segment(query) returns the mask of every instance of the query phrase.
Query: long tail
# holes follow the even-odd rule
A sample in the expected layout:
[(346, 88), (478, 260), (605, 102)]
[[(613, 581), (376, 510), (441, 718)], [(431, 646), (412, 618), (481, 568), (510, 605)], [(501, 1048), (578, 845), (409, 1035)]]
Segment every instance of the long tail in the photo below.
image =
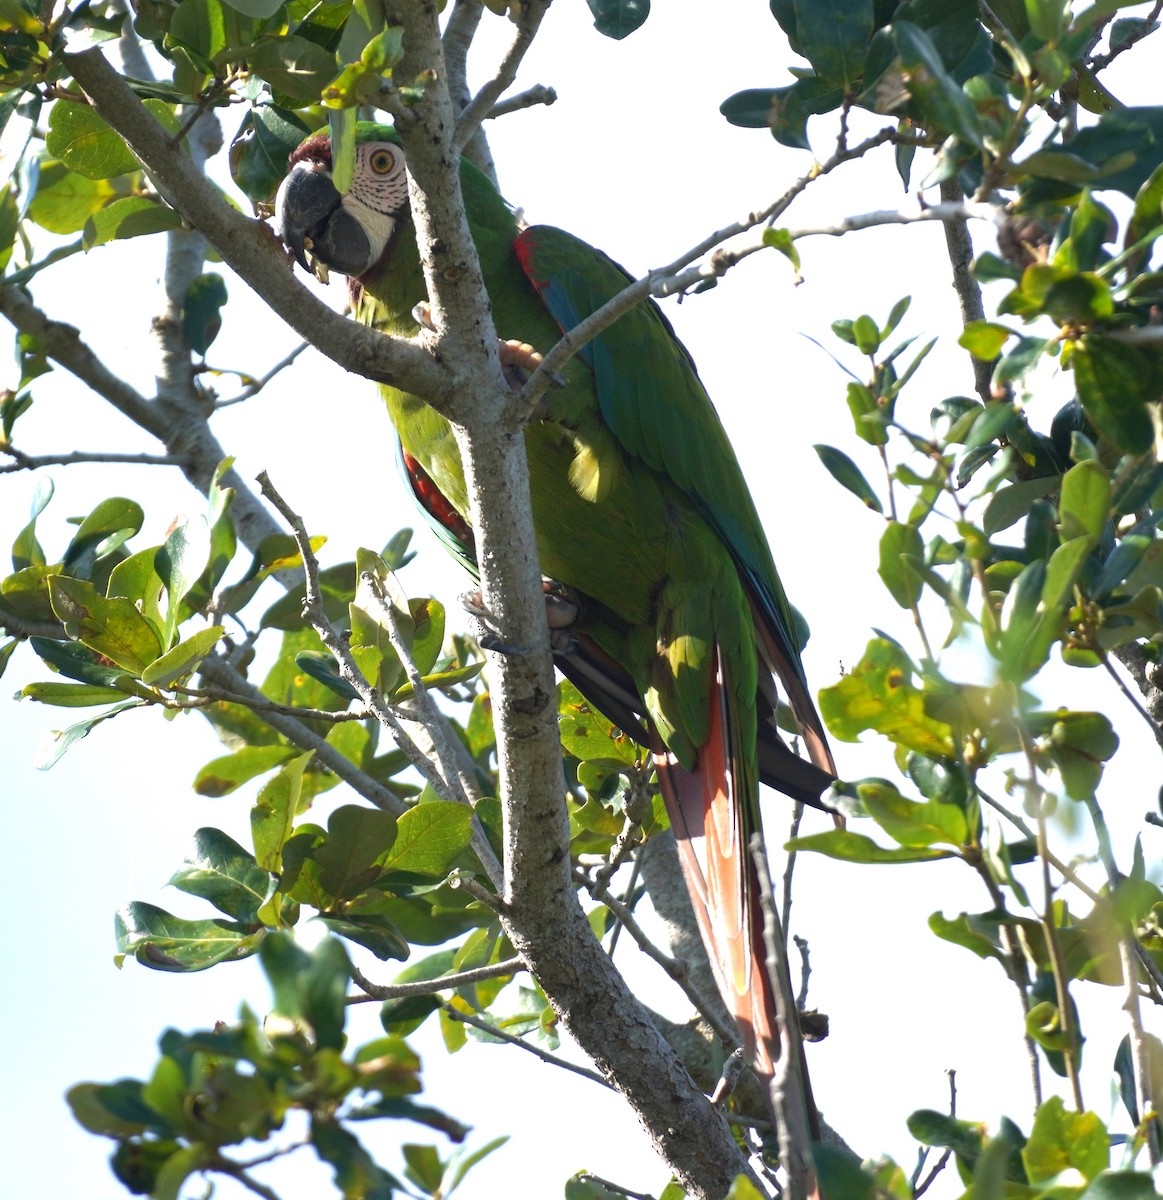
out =
[[(789, 1048), (778, 1019), (765, 954), (757, 875), (749, 851), (753, 805), (745, 793), (748, 785), (732, 752), (730, 712), (720, 658), (714, 682), (710, 732), (694, 771), (686, 771), (653, 733), (652, 747), (662, 793), (675, 836), (680, 860), (696, 919), (723, 999), (738, 1028), (748, 1058), (765, 1085), (773, 1077), (776, 1062)], [(819, 1139), (819, 1121), (802, 1056), (801, 1071), (810, 1136)]]

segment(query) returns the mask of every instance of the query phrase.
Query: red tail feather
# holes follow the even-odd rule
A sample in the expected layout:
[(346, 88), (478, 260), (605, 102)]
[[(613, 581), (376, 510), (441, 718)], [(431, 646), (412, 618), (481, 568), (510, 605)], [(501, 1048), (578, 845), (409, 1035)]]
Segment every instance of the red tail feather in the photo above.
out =
[[(711, 706), (711, 728), (694, 771), (684, 770), (654, 732), (652, 750), (695, 916), (723, 999), (739, 1030), (746, 1054), (765, 1083), (772, 1078), (775, 1062), (785, 1050), (767, 970), (757, 880), (747, 849), (751, 830), (744, 825), (750, 808), (742, 791), (747, 787), (731, 749), (730, 719), (721, 661), (717, 663)], [(805, 1071), (805, 1098), (814, 1137), (818, 1122)]]

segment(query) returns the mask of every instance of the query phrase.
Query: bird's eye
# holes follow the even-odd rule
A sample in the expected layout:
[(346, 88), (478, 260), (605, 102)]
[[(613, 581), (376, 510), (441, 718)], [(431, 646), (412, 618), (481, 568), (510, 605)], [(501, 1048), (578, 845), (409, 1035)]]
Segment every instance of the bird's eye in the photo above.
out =
[(377, 149), (370, 157), (370, 164), (373, 171), (378, 174), (385, 174), (392, 170), (395, 165), (395, 156), (389, 149)]

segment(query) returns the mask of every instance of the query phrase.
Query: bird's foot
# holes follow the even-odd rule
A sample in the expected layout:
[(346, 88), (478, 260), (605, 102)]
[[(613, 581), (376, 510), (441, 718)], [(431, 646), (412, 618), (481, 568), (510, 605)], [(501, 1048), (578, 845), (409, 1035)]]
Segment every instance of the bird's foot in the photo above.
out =
[[(498, 353), (503, 373), (512, 391), (519, 391), (542, 362), (543, 356), (528, 343), (513, 339), (498, 339)], [(436, 330), (432, 320), (430, 304), (425, 301), (415, 305), (412, 310), (412, 316), (419, 326), (431, 332)], [(549, 379), (551, 386), (559, 388), (566, 386), (564, 377), (557, 372), (550, 372)]]
[[(580, 601), (559, 580), (542, 580), (551, 648), (556, 653), (572, 653), (577, 646), (571, 630), (580, 612)], [(484, 604), (479, 590), (459, 596), (462, 605), (474, 621), (473, 633), (482, 648), (504, 654), (517, 656), (529, 653), (528, 649), (505, 642), (496, 631), (492, 614)]]

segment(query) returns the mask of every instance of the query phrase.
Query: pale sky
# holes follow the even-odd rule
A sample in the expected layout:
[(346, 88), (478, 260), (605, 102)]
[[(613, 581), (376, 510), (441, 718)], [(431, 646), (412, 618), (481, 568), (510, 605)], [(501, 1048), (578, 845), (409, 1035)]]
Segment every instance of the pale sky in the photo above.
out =
[[(101, 727), (46, 774), (33, 768), (38, 743), (80, 713), (4, 701), (0, 721), (8, 859), (2, 882), (10, 919), (8, 983), (0, 1003), (9, 1038), (8, 1189), (13, 1196), (42, 1188), (49, 1154), (54, 1191), (102, 1200), (125, 1195), (104, 1164), (111, 1145), (75, 1126), (61, 1096), (70, 1083), (148, 1073), (165, 1025), (190, 1030), (233, 1018), (242, 999), (263, 1012), (269, 995), (254, 959), (186, 977), (113, 966), (112, 913), (128, 899), (148, 900), (188, 917), (205, 915), (200, 902), (163, 887), (201, 825), (217, 825), (245, 843), (252, 788), (210, 802), (189, 788), (197, 768), (221, 750), (202, 718), (131, 712)], [(875, 626), (920, 655), (910, 621), (874, 577), (881, 521), (831, 481), (810, 446), (839, 444), (883, 492), (876, 454), (854, 445), (842, 371), (803, 335), (817, 338), (860, 375), (866, 364), (829, 334), (830, 321), (867, 312), (881, 321), (901, 294), (914, 297), (899, 334), (942, 339), (902, 402), (916, 427), (940, 398), (973, 391), (939, 227), (932, 225), (802, 243), (804, 284), (777, 253), (754, 256), (708, 293), (665, 305), (723, 416), (762, 513), (788, 593), (812, 624), (805, 666), (816, 690), (856, 663)], [(635, 272), (662, 263), (748, 210), (766, 205), (812, 164), (810, 156), (723, 122), (717, 105), (739, 88), (785, 84), (789, 51), (764, 2), (732, 2), (713, 23), (704, 5), (658, 5), (644, 28), (622, 44), (599, 38), (582, 3), (555, 5), (516, 85), (552, 84), (561, 97), (551, 109), (529, 109), (489, 127), (503, 189), (531, 223), (556, 223), (593, 242)], [(1028, 1130), (1031, 1107), (1017, 998), (1000, 969), (930, 935), (928, 914), (987, 910), (990, 901), (968, 869), (955, 862), (892, 868), (843, 867), (806, 855), (798, 862), (792, 928), (812, 943), (811, 1003), (831, 1015), (832, 1036), (807, 1050), (816, 1097), (825, 1116), (862, 1154), (892, 1153), (909, 1173), (916, 1149), (903, 1124), (914, 1108), (946, 1106), (946, 1068), (958, 1070), (959, 1115), (992, 1123), (1004, 1112)], [(425, 1100), (474, 1126), (473, 1147), (508, 1132), (513, 1140), (470, 1173), (458, 1194), (466, 1200), (552, 1195), (581, 1167), (638, 1190), (660, 1192), (667, 1175), (618, 1097), (510, 1049), (476, 1045), (447, 1058), (431, 1022), (412, 1041), (424, 1057)], [(246, 478), (265, 468), (338, 562), (418, 521), (396, 480), (389, 428), (372, 386), (307, 353), (277, 385), (216, 418), (216, 432)], [(37, 279), (33, 294), (52, 316), (73, 322), (129, 381), (147, 391), (152, 363), (149, 335), (161, 241), (108, 246)], [(63, 521), (115, 492), (139, 499), (149, 520), (135, 547), (158, 543), (174, 515), (201, 511), (202, 501), (171, 470), (74, 466), (51, 471), (58, 492), (39, 528), (49, 556), (68, 540)], [(157, 448), (62, 371), (36, 385), (37, 409), (17, 424), (17, 444), (28, 453)], [(1046, 701), (1111, 709), (1126, 740), (1101, 791), (1121, 848), (1156, 797), (1158, 758), (1097, 673), (1070, 672)], [(888, 155), (815, 184), (785, 219), (789, 225), (820, 224), (871, 209), (911, 207)], [(232, 280), (224, 330), (208, 359), (260, 374), (295, 344), (295, 338)], [(1110, 1114), (1109, 1066), (1124, 1029), (1114, 991), (1078, 986), (1085, 1034), (1085, 1099), (1105, 1120)], [(422, 557), (404, 576), (414, 594), (431, 589), (452, 609), (464, 582), (428, 535), (417, 535)], [(24, 472), (0, 478), (0, 545), (9, 545), (24, 522), (36, 481)], [(327, 1173), (301, 1151), (284, 1171), (264, 1177), (288, 1200), (328, 1194)], [(386, 1121), (357, 1131), (396, 1171), (395, 1142), (440, 1140), (421, 1128)], [(851, 778), (891, 772), (882, 748), (835, 744), (840, 773)], [(630, 964), (635, 987), (671, 1014), (682, 1012), (681, 1000), (647, 965)], [(1111, 84), (1126, 102), (1147, 103), (1153, 49), (1136, 53), (1137, 75)], [(23, 649), (3, 678), (6, 697), (47, 672)], [(783, 842), (788, 806), (774, 795), (764, 801), (771, 848)], [(831, 153), (836, 127), (828, 117), (810, 125), (819, 156)], [(1061, 380), (1031, 410), (1043, 428), (1063, 394)], [(353, 1015), (353, 1038), (377, 1035), (374, 1005)], [(1158, 864), (1163, 834), (1144, 829), (1147, 864)], [(506, 24), (485, 14), (494, 47), (507, 42)], [(369, 961), (371, 977), (388, 982), (397, 967)], [(489, 75), (489, 51), (477, 56), (477, 81)], [(952, 1168), (937, 1195), (956, 1194)], [(878, 125), (854, 113), (855, 132)], [(337, 789), (320, 806), (344, 802)]]

